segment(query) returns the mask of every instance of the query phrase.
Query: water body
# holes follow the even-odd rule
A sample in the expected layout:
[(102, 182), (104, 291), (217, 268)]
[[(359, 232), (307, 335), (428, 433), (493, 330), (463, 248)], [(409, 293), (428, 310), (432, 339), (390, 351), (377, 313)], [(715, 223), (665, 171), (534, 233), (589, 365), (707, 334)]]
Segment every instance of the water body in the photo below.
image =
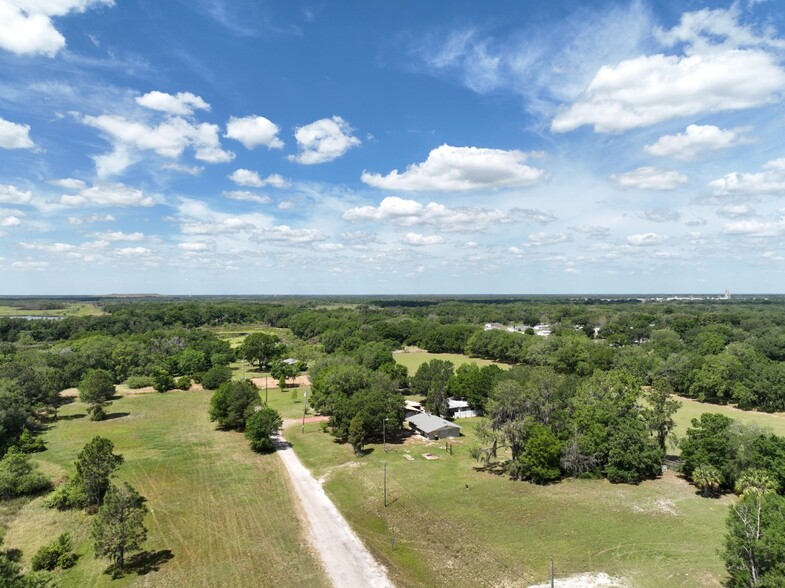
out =
[(65, 317), (57, 316), (53, 316), (31, 315), (11, 315), (4, 318), (18, 319), (29, 320), (61, 320)]

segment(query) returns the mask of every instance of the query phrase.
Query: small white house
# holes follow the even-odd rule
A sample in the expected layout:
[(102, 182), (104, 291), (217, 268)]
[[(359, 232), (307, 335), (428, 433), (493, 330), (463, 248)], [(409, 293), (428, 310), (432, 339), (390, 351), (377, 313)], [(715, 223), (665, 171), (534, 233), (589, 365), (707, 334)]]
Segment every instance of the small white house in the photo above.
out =
[(450, 398), (448, 401), (448, 411), (449, 417), (454, 419), (459, 418), (468, 418), (477, 416), (475, 410), (470, 407), (467, 401), (463, 400), (458, 400)]

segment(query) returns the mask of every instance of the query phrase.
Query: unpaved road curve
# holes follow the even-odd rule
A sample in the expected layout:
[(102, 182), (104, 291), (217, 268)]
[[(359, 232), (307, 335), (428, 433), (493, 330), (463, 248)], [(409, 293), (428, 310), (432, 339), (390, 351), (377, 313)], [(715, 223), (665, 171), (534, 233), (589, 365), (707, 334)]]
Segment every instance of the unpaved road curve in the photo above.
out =
[(332, 584), (337, 588), (394, 588), (384, 568), (378, 564), (310, 473), (302, 464), (284, 438), (281, 436), (274, 438), (277, 451), (287, 470), (310, 527), (310, 540), (315, 550), (320, 556)]

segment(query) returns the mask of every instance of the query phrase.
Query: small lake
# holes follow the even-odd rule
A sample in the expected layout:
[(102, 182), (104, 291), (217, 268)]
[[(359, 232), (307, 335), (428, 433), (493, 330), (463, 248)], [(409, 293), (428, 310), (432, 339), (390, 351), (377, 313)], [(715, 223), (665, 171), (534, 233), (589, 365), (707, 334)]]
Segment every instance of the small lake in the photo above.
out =
[(21, 319), (28, 320), (61, 320), (65, 317), (57, 316), (53, 316), (31, 315), (8, 315), (0, 318)]

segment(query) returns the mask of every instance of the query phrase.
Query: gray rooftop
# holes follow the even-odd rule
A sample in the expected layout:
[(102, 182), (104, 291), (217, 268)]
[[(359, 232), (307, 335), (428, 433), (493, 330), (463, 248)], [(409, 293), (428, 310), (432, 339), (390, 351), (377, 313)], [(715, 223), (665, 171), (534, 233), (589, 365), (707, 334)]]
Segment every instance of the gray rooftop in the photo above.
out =
[(406, 421), (412, 424), (420, 430), (427, 434), (436, 431), (445, 427), (454, 427), (461, 428), (460, 426), (437, 416), (425, 413), (420, 413), (407, 418)]

